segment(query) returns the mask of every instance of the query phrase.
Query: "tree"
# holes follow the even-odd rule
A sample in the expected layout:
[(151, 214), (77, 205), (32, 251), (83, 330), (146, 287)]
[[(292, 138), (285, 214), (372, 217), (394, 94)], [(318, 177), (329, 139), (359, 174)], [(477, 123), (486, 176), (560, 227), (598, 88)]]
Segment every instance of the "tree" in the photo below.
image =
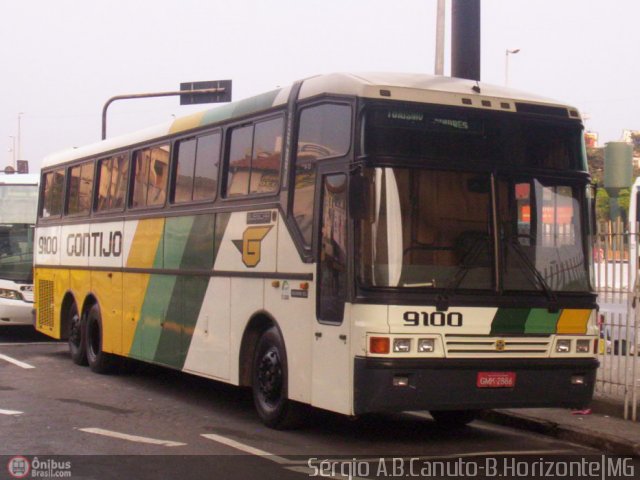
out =
[(598, 222), (607, 222), (610, 218), (610, 213), (609, 196), (604, 188), (598, 188), (596, 196), (596, 218)]

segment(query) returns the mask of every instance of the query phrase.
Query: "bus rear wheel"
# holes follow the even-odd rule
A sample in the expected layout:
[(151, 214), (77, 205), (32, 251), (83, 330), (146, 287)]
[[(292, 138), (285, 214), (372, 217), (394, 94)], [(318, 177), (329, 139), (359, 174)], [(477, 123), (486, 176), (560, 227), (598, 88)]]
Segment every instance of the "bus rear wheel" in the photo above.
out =
[(98, 303), (91, 307), (87, 316), (86, 325), (86, 354), (89, 367), (93, 372), (102, 374), (111, 373), (114, 368), (114, 357), (103, 351), (103, 330), (100, 309)]
[(252, 368), (252, 389), (254, 404), (259, 416), (266, 426), (276, 429), (290, 429), (302, 426), (304, 415), (304, 406), (289, 399), (287, 394), (288, 376), (284, 343), (276, 327), (271, 327), (263, 333), (258, 342), (254, 357)]
[(429, 412), (438, 425), (445, 428), (462, 428), (474, 420), (479, 416), (480, 412), (479, 410), (444, 410), (440, 411), (431, 411)]
[(85, 339), (86, 335), (86, 322), (80, 317), (77, 306), (74, 301), (68, 311), (69, 329), (68, 344), (71, 358), (74, 363), (78, 365), (84, 366), (88, 365), (86, 351), (86, 343)]

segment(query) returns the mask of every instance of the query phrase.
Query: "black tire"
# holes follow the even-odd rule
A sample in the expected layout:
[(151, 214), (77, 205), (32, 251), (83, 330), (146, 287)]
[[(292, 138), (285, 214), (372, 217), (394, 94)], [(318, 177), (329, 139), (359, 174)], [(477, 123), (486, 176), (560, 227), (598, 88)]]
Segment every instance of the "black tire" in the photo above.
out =
[(88, 365), (86, 350), (86, 322), (79, 314), (76, 303), (74, 301), (68, 312), (69, 331), (68, 334), (68, 342), (71, 359), (76, 364), (82, 366)]
[(430, 411), (430, 413), (433, 418), (440, 427), (453, 429), (462, 428), (477, 418), (480, 412), (479, 410), (448, 410), (444, 411)]
[(102, 350), (102, 334), (103, 330), (99, 305), (96, 304), (92, 306), (87, 315), (85, 332), (86, 331), (85, 340), (87, 361), (90, 368), (93, 372), (101, 374), (113, 373), (115, 365), (114, 355), (106, 353)]
[(286, 355), (283, 341), (278, 331), (274, 326), (263, 333), (258, 342), (252, 366), (252, 388), (254, 404), (259, 416), (264, 424), (268, 427), (281, 430), (301, 427), (304, 423), (305, 409), (303, 405), (288, 399), (288, 377)]

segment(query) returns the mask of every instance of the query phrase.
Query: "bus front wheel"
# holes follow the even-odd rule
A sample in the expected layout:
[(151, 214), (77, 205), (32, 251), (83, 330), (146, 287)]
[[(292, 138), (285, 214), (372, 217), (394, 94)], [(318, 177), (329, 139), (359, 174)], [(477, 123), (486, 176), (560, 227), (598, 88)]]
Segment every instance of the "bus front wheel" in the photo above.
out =
[(90, 368), (93, 372), (102, 374), (109, 373), (113, 370), (114, 366), (113, 356), (104, 352), (102, 348), (103, 342), (103, 332), (101, 316), (99, 305), (96, 304), (91, 307), (87, 316), (86, 325), (86, 354), (88, 363)]
[(254, 403), (259, 416), (266, 426), (276, 429), (289, 429), (298, 427), (302, 425), (304, 410), (302, 405), (289, 399), (287, 394), (288, 376), (284, 343), (276, 327), (271, 327), (263, 333), (258, 342), (253, 361), (252, 370), (252, 390)]
[(88, 363), (86, 353), (86, 343), (85, 339), (86, 335), (86, 323), (80, 316), (75, 302), (74, 301), (68, 311), (69, 327), (69, 331), (68, 342), (71, 359), (76, 365), (86, 366)]

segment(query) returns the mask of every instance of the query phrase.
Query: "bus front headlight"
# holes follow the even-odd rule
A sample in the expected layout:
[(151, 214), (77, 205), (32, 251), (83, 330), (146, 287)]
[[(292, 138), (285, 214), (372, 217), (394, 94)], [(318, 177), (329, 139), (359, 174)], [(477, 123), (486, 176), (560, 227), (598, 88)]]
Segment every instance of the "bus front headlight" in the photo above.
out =
[(24, 300), (24, 299), (21, 293), (17, 291), (8, 289), (4, 289), (0, 288), (0, 298), (2, 298), (14, 300)]

